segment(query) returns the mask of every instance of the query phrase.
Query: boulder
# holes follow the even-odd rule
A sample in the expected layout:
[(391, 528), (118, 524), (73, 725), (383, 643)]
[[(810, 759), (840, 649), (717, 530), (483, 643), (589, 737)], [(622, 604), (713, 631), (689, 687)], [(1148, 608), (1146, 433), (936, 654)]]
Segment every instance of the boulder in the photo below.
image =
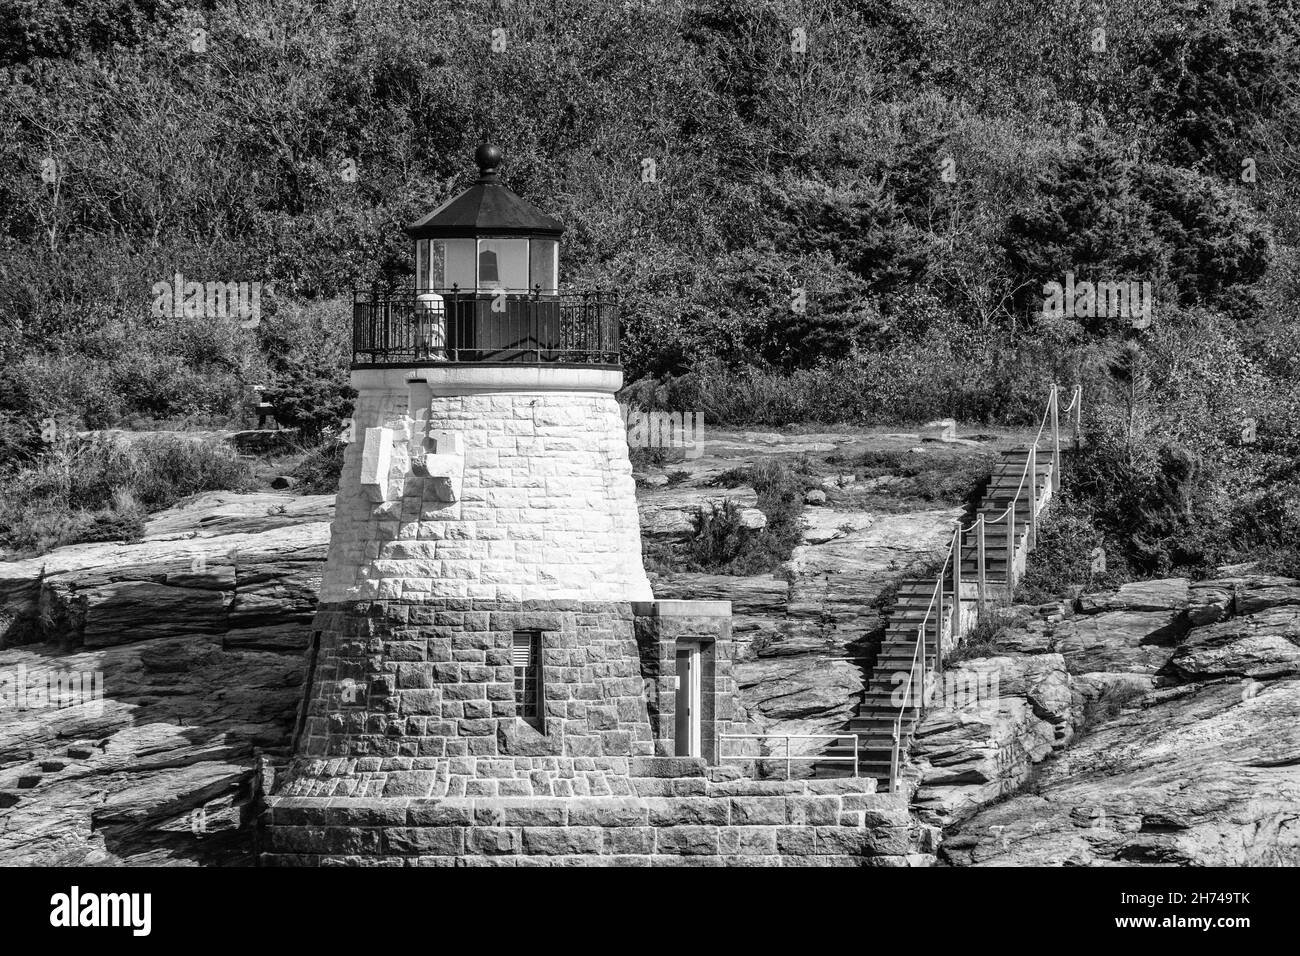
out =
[(1190, 584), (1187, 578), (1174, 578), (1133, 582), (1122, 585), (1117, 591), (1084, 595), (1079, 598), (1078, 609), (1081, 614), (1092, 614), (1111, 611), (1150, 612), (1159, 611), (1176, 611), (1188, 606), (1190, 599)]
[[(1202, 680), (1215, 677), (1234, 676), (1263, 679), (1285, 675), (1300, 674), (1300, 606), (1282, 605), (1191, 630), (1186, 639), (1174, 652), (1167, 669), (1182, 680)], [(1256, 606), (1254, 601), (1245, 606)]]
[(1300, 606), (1300, 582), (1295, 582), (1290, 579), (1276, 579), (1239, 587), (1236, 591), (1234, 611), (1237, 615), (1250, 615), (1273, 608)]
[(1217, 581), (1203, 581), (1193, 583), (1189, 589), (1189, 600), (1185, 613), (1187, 626), (1197, 627), (1223, 620), (1233, 613), (1235, 589), (1232, 585)]
[(945, 827), (977, 811), (983, 805), (1018, 789), (1032, 772), (1032, 768), (1068, 742), (1073, 734), (1075, 695), (1061, 655), (1042, 655), (970, 659), (945, 672), (942, 694), (928, 712), (914, 735), (910, 761), (920, 781), (912, 804), (924, 822)]
[(1049, 649), (1063, 656), (1071, 673), (1112, 670), (1154, 674), (1170, 659), (1172, 645), (1180, 633), (1179, 614), (1172, 610), (1113, 610), (1067, 619), (1056, 624), (1051, 634)]

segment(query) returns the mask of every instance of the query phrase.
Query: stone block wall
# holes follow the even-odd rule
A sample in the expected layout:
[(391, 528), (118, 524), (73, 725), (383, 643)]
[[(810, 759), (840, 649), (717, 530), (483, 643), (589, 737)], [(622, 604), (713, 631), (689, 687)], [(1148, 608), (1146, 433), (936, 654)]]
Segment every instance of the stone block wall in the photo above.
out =
[(632, 793), (618, 797), (442, 799), (374, 799), (274, 798), (262, 818), (262, 863), (274, 866), (381, 865), (390, 866), (862, 866), (929, 865), (937, 844), (937, 829), (914, 823), (902, 795), (874, 793), (874, 780), (766, 781), (713, 779), (699, 762), (633, 758), (631, 768)]
[[(609, 602), (449, 600), (436, 601), (362, 601), (321, 606), (309, 694), (295, 749), (296, 757), (283, 793), (321, 796), (555, 796), (629, 793), (627, 758), (652, 754), (653, 745), (629, 603)], [(514, 631), (540, 632), (540, 719), (529, 723), (517, 713), (511, 652)]]
[[(652, 594), (641, 563), (640, 532), (625, 429), (613, 395), (596, 391), (513, 391), (448, 395), (430, 394), (430, 386), (391, 378), (359, 381), (352, 441), (346, 451), (321, 598), (325, 604), (348, 600), (422, 598), (618, 600), (649, 600)], [(435, 451), (435, 433), (464, 460), (458, 464), (456, 500), (448, 500), (448, 479), (419, 472), (425, 455)], [(361, 483), (366, 440), (373, 441), (380, 428), (392, 435), (382, 459), (384, 474), (368, 488)], [(411, 375), (436, 376), (437, 370), (412, 370)], [(371, 454), (371, 468), (382, 457)]]

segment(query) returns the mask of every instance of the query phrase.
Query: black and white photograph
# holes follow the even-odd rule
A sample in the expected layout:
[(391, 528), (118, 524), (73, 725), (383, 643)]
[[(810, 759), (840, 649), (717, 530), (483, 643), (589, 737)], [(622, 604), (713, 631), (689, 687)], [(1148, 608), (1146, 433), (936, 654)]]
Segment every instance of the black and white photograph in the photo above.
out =
[(868, 947), (940, 927), (982, 899), (1014, 901), (1049, 933), (1241, 942), (1286, 912), (1269, 894), (1300, 853), (1300, 1), (1263, 0), (0, 0), (0, 878), (33, 902), (12, 908), (15, 925), (187, 943), (258, 932), (203, 905), (195, 894), (302, 892), (275, 914), (346, 933), (346, 911), (365, 896), (411, 907), (459, 885), (473, 906), (522, 894), (595, 903), (617, 887), (692, 919), (783, 935), (841, 922)]

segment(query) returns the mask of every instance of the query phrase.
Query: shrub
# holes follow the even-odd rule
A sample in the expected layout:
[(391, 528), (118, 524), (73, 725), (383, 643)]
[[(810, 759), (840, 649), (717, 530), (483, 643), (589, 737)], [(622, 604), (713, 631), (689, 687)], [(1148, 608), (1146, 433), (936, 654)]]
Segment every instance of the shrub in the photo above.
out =
[(332, 494), (337, 492), (347, 444), (340, 441), (327, 441), (309, 450), (303, 458), (292, 470), (291, 475), (298, 480), (301, 494)]
[(1091, 512), (1065, 495), (1058, 495), (1038, 525), (1036, 547), (1028, 556), (1024, 575), (1018, 583), (1015, 599), (1019, 603), (1044, 603), (1063, 596), (1073, 586), (1080, 586), (1087, 590), (1097, 587), (1098, 576), (1093, 569), (1094, 551), (1102, 545), (1103, 537), (1093, 524)]
[(347, 382), (346, 376), (335, 370), (298, 365), (281, 374), (277, 385), (265, 389), (264, 398), (275, 406), (277, 420), (285, 426), (297, 428), (301, 439), (307, 442), (316, 443), (340, 430), (345, 420), (351, 415), (356, 392)]
[(973, 629), (966, 635), (960, 644), (946, 655), (944, 659), (945, 667), (958, 665), (964, 661), (998, 655), (998, 638), (1016, 618), (1001, 606), (990, 606)]
[(719, 505), (711, 501), (706, 508), (698, 508), (692, 518), (692, 533), (688, 551), (691, 561), (701, 570), (714, 570), (727, 569), (748, 551), (757, 533), (742, 524), (740, 509), (732, 499), (728, 498)]
[(714, 483), (726, 487), (749, 485), (755, 489), (758, 507), (766, 517), (766, 526), (760, 530), (743, 528), (740, 524), (740, 510), (731, 499), (725, 499), (722, 509), (712, 505), (707, 513), (701, 509), (693, 520), (696, 526), (690, 551), (698, 569), (741, 575), (756, 574), (772, 570), (790, 557), (802, 534), (803, 493), (808, 483), (808, 462), (802, 459), (793, 466), (783, 459), (766, 459), (751, 467), (730, 470), (714, 479)]

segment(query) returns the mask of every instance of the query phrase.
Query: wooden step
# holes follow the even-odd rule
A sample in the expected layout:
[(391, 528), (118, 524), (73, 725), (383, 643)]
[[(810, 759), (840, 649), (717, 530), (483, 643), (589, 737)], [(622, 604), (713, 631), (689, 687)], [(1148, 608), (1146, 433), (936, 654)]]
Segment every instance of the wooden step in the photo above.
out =
[[(850, 733), (826, 749), (827, 756), (857, 756), (859, 776), (875, 777), (887, 784), (891, 767), (895, 721), (900, 724), (900, 756), (909, 749), (915, 725), (916, 709), (911, 701), (900, 707), (893, 699), (900, 691), (897, 675), (911, 673), (914, 665), (923, 661), (923, 671), (912, 675), (918, 686), (939, 679), (935, 650), (936, 629), (952, 625), (935, 614), (941, 608), (949, 616), (953, 607), (952, 568), (947, 568), (936, 595), (936, 581), (931, 578), (911, 578), (898, 582), (892, 606), (886, 614), (884, 637), (871, 666), (860, 703), (846, 724)], [(1040, 514), (1052, 482), (1055, 463), (1050, 445), (1033, 449), (1035, 467), (1029, 470), (1030, 446), (1006, 450), (997, 457), (975, 514), (984, 518), (983, 568), (985, 581), (996, 593), (1005, 593), (1009, 563), (1029, 552), (1029, 535), (1035, 514)], [(958, 566), (963, 584), (973, 584), (979, 577), (981, 548), (973, 529), (963, 529), (958, 542)], [(847, 762), (815, 763), (817, 776), (851, 776), (853, 765)], [(1014, 538), (1009, 542), (1006, 532), (1008, 509), (1013, 513)], [(1070, 442), (1062, 442), (1062, 454), (1068, 453)]]

